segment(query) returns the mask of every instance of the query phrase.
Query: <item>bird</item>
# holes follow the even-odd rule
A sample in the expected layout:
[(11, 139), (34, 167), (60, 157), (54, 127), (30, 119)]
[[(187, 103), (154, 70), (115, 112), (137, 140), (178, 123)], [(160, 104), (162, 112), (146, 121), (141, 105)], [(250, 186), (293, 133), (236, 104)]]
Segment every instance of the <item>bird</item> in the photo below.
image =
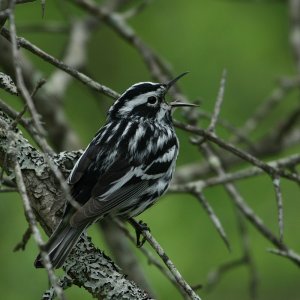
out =
[[(179, 79), (188, 73), (186, 71), (167, 83), (141, 82), (137, 83), (128, 88), (114, 103), (108, 111), (106, 123), (101, 127), (74, 166), (67, 180), (70, 187), (71, 195), (79, 207), (73, 205), (69, 201), (65, 205), (64, 212), (60, 222), (43, 248), (48, 255), (54, 269), (60, 268), (84, 231), (93, 223), (106, 217), (119, 218), (129, 222), (136, 227), (138, 239), (139, 230), (143, 230), (144, 223), (138, 223), (133, 219), (155, 203), (167, 190), (173, 175), (179, 148), (179, 142), (174, 129), (172, 118), (172, 112), (177, 107), (198, 106), (194, 104), (175, 101), (168, 103), (165, 98), (168, 91)], [(44, 268), (41, 252), (37, 257), (34, 264), (36, 268)]]

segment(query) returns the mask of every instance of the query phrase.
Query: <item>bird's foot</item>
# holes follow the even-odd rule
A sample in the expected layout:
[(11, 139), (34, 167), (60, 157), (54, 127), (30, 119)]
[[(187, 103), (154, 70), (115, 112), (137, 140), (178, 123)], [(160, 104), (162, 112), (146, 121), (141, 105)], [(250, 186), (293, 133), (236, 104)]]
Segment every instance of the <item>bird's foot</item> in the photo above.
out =
[(142, 233), (145, 231), (149, 231), (150, 233), (150, 229), (147, 224), (140, 220), (139, 222), (138, 222), (132, 218), (129, 221), (131, 225), (135, 228), (136, 234), (136, 244), (138, 248), (142, 247), (146, 241), (146, 239), (143, 235), (142, 240), (141, 239)]

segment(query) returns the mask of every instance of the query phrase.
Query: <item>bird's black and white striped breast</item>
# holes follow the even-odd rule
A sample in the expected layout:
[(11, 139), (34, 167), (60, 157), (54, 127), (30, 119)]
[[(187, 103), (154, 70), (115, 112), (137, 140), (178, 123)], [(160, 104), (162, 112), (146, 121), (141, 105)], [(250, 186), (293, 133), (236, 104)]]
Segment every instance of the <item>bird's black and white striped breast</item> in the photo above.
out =
[(163, 180), (157, 186), (159, 194), (163, 193), (167, 187), (165, 183), (171, 180), (173, 174), (178, 153), (179, 144), (173, 127), (166, 124), (157, 124), (143, 120), (133, 121), (129, 121), (123, 120), (121, 123), (112, 125), (106, 129), (111, 133), (109, 134), (102, 133), (102, 141), (111, 143), (113, 138), (113, 146), (108, 157), (102, 163), (109, 165), (114, 158), (121, 153), (122, 156), (131, 163), (133, 167), (130, 175), (139, 178), (140, 180), (155, 181)]
[(150, 175), (156, 173), (156, 170), (162, 173), (168, 169), (167, 167), (171, 162), (177, 159), (179, 143), (173, 128), (166, 124), (156, 124), (152, 122), (140, 122), (136, 124), (134, 132), (128, 141), (128, 150), (129, 154), (145, 166), (145, 172)]

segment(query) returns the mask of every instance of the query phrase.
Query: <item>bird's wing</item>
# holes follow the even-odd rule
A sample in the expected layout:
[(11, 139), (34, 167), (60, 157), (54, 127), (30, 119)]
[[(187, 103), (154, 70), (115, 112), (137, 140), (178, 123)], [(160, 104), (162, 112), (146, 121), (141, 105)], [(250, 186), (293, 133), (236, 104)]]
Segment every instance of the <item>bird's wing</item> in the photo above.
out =
[(76, 163), (71, 172), (68, 179), (68, 183), (72, 186), (86, 184), (89, 186), (89, 190), (92, 190), (97, 181), (93, 179), (103, 175), (115, 162), (118, 162), (119, 168), (124, 169), (123, 165), (126, 166), (120, 159), (121, 156), (125, 159), (128, 153), (126, 146), (124, 148), (117, 146), (120, 138), (126, 128), (135, 128), (135, 126), (127, 126), (129, 122), (123, 121), (107, 124), (100, 129)]
[(109, 213), (125, 208), (130, 204), (130, 200), (138, 198), (149, 186), (149, 180), (143, 179), (137, 175), (140, 168), (138, 167), (131, 166), (130, 163), (123, 160), (119, 160), (104, 174), (99, 179), (92, 192), (91, 198), (77, 211), (75, 212), (70, 221), (72, 226), (77, 227), (87, 223), (93, 222), (96, 219)]
[(79, 181), (87, 169), (94, 160), (96, 157), (99, 151), (99, 145), (97, 145), (95, 138), (93, 140), (88, 146), (84, 152), (78, 160), (72, 170), (71, 174), (70, 174), (68, 179), (68, 183), (72, 185)]

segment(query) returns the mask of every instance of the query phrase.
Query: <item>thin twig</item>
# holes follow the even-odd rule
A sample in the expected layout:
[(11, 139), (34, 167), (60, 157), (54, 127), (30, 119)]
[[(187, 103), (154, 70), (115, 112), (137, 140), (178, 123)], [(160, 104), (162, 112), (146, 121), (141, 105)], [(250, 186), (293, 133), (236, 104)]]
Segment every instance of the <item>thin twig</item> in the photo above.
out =
[(232, 270), (245, 264), (245, 258), (243, 257), (221, 264), (216, 268), (209, 272), (208, 276), (207, 277), (207, 282), (205, 285), (205, 289), (208, 289), (206, 290), (211, 291), (219, 282), (225, 273)]
[(46, 21), (48, 22), (38, 23), (24, 23), (19, 24), (18, 29), (19, 33), (48, 33), (59, 34), (57, 33), (65, 34), (69, 33), (71, 27), (62, 22), (54, 22)]
[[(66, 46), (65, 53), (63, 60), (63, 63), (69, 67), (75, 70), (81, 70), (86, 64), (88, 56), (87, 53), (87, 45), (91, 35), (96, 28), (99, 23), (93, 18), (90, 17), (83, 20), (80, 20), (73, 22), (70, 31), (68, 42)], [(56, 69), (52, 74), (48, 80), (47, 88), (50, 89), (55, 87), (55, 91), (52, 91), (56, 96), (61, 98), (65, 95), (67, 88), (70, 84), (72, 77), (67, 74), (64, 70)], [(57, 107), (59, 102), (58, 102), (56, 102)]]
[[(110, 218), (105, 218), (99, 222), (99, 228), (102, 232), (103, 237), (108, 247), (110, 248), (111, 254), (115, 260), (116, 263), (122, 268), (122, 272), (128, 276), (128, 279), (133, 281), (140, 287), (146, 291), (151, 298), (156, 298), (156, 294), (148, 281), (143, 269), (138, 258), (132, 248), (125, 232), (126, 228), (121, 228), (117, 222)], [(131, 234), (128, 232), (129, 236)]]
[[(144, 61), (150, 72), (153, 77), (161, 82), (166, 82), (171, 79), (168, 73), (161, 70), (167, 71), (165, 63), (161, 60), (159, 56), (154, 53), (135, 33), (134, 29), (128, 25), (125, 18), (121, 14), (113, 13), (107, 11), (103, 9), (99, 6), (94, 1), (90, 0), (75, 0), (71, 2), (77, 5), (92, 15), (96, 17), (102, 21), (112, 29), (118, 35), (136, 49)], [(172, 90), (175, 91), (176, 90), (173, 86)]]
[[(119, 94), (109, 88), (105, 86), (100, 84), (84, 74), (70, 67), (64, 63), (50, 55), (33, 44), (24, 38), (16, 37), (17, 42), (19, 46), (24, 48), (28, 50), (44, 60), (50, 63), (60, 69), (66, 72), (70, 75), (77, 79), (89, 87), (111, 98), (118, 98)], [(2, 27), (1, 35), (10, 40), (10, 34), (8, 30)]]
[(283, 202), (281, 189), (280, 184), (280, 178), (279, 176), (275, 176), (272, 178), (272, 182), (274, 187), (277, 205), (278, 211), (278, 217), (279, 233), (279, 237), (281, 242), (283, 242), (284, 227), (283, 214)]
[(5, 186), (8, 187), (12, 188), (16, 188), (16, 183), (10, 179), (6, 177), (2, 177), (0, 181), (0, 184)]
[(65, 300), (65, 297), (61, 287), (59, 287), (57, 283), (57, 279), (53, 271), (51, 263), (48, 255), (43, 249), (44, 242), (43, 241), (41, 235), (37, 226), (37, 222), (34, 214), (31, 207), (29, 198), (28, 197), (21, 170), (19, 163), (16, 160), (15, 165), (15, 173), (17, 185), (24, 204), (24, 208), (34, 239), (40, 250), (43, 263), (47, 271), (49, 279), (59, 299)]
[(220, 138), (211, 133), (206, 130), (193, 126), (186, 124), (181, 123), (175, 120), (174, 122), (178, 128), (182, 129), (200, 136), (216, 144), (220, 147), (230, 152), (244, 160), (258, 167), (264, 171), (268, 174), (272, 176), (276, 174), (295, 182), (300, 183), (300, 178), (297, 174), (289, 173), (284, 170), (282, 170), (272, 167), (248, 153), (238, 148), (231, 144), (226, 142)]
[[(195, 293), (191, 287), (184, 279), (164, 250), (149, 231), (147, 230), (142, 230), (141, 233), (148, 242), (150, 245), (157, 253), (169, 270), (174, 277), (177, 282), (191, 299), (196, 300), (201, 300), (199, 296)], [(132, 219), (131, 222), (138, 224), (135, 220)]]
[(289, 7), (290, 31), (290, 41), (295, 58), (295, 62), (299, 75), (300, 73), (300, 1), (298, 0), (289, 0), (288, 3)]
[(35, 86), (34, 87), (34, 88), (31, 94), (31, 97), (34, 98), (34, 97), (40, 88), (42, 88), (42, 86), (46, 83), (46, 79), (42, 78), (40, 79), (39, 79)]
[[(245, 123), (240, 127), (239, 132), (242, 136), (247, 136), (256, 129), (261, 122), (279, 105), (279, 103), (284, 100), (290, 91), (294, 88), (299, 85), (300, 81), (300, 77), (297, 77), (293, 79), (284, 79), (280, 80), (278, 86), (273, 90), (268, 98), (262, 102), (262, 103)], [(230, 141), (235, 144), (241, 140), (236, 137), (233, 137)]]
[(231, 247), (225, 231), (223, 226), (220, 220), (215, 213), (212, 207), (209, 203), (204, 196), (204, 195), (201, 190), (203, 189), (199, 188), (196, 186), (194, 186), (191, 191), (192, 194), (195, 195), (208, 215), (221, 238), (225, 244), (228, 250), (231, 251)]
[(250, 279), (249, 282), (249, 289), (250, 295), (253, 300), (257, 299), (258, 289), (258, 282), (259, 284), (256, 266), (254, 262), (253, 256), (250, 249), (250, 244), (249, 235), (245, 222), (245, 220), (242, 216), (241, 212), (236, 210), (237, 220), (239, 232), (242, 243), (243, 256), (245, 261), (245, 264), (247, 264), (249, 272)]
[[(0, 109), (10, 117), (15, 120), (19, 115), (20, 117), (20, 113), (15, 110), (4, 102), (4, 101), (0, 99)], [(30, 126), (29, 123), (28, 119), (24, 119), (21, 115), (21, 117), (18, 122), (19, 123), (25, 128), (29, 131)]]
[[(22, 111), (21, 113), (16, 111), (2, 100), (0, 98), (0, 109), (4, 112), (10, 117), (14, 120), (18, 119), (18, 123), (22, 125), (30, 134), (33, 139), (36, 143), (41, 149), (48, 149), (48, 150), (44, 152), (54, 152), (48, 144), (46, 144), (43, 147), (42, 140), (42, 139), (38, 133), (37, 133), (36, 129), (32, 123), (30, 119), (26, 119), (22, 117)], [(25, 108), (27, 106), (24, 106), (24, 110)]]
[[(183, 297), (185, 299), (189, 299), (184, 289), (178, 283), (175, 279), (172, 273), (162, 265), (158, 259), (148, 250), (144, 247), (138, 247), (138, 248), (144, 255), (147, 259), (149, 264), (151, 264), (155, 266), (179, 291)], [(122, 231), (135, 246), (136, 246), (136, 240), (135, 238), (129, 231), (126, 227), (124, 223), (118, 220), (114, 220), (115, 222)]]
[(27, 3), (34, 2), (37, 0), (16, 0), (16, 4), (24, 4)]
[[(250, 167), (238, 171), (229, 173), (225, 173), (221, 175), (209, 178), (204, 180), (190, 181), (187, 183), (178, 183), (182, 181), (177, 179), (176, 180), (169, 189), (169, 192), (175, 192), (184, 190), (189, 189), (190, 186), (196, 185), (201, 187), (201, 190), (219, 185), (223, 185), (223, 184), (242, 180), (250, 178), (261, 175), (265, 175), (265, 172), (261, 169), (257, 167)], [(292, 167), (296, 167), (300, 162), (300, 154), (293, 154), (293, 155), (273, 161), (267, 162), (267, 164), (275, 168), (280, 169), (288, 169)], [(189, 170), (184, 170), (183, 174), (179, 174), (179, 178), (183, 177)], [(181, 172), (180, 170), (176, 172)]]
[[(65, 290), (73, 285), (73, 279), (66, 274), (61, 278), (59, 280), (59, 286), (64, 290)], [(52, 285), (47, 291), (45, 291), (42, 297), (42, 300), (53, 300), (56, 298), (56, 294), (55, 290)]]
[(41, 125), (40, 121), (38, 117), (38, 114), (34, 105), (31, 97), (25, 85), (19, 60), (18, 48), (18, 44), (16, 36), (16, 31), (15, 20), (13, 11), (14, 9), (15, 1), (13, 0), (11, 1), (10, 2), (10, 7), (11, 11), (9, 15), (10, 25), (10, 38), (12, 45), (13, 60), (15, 71), (16, 81), (18, 89), (28, 108), (30, 112), (35, 126), (38, 133), (42, 135), (46, 134), (45, 133), (45, 132)]
[(300, 255), (294, 252), (293, 250), (289, 249), (285, 250), (277, 249), (267, 249), (269, 252), (280, 256), (288, 258), (293, 261), (298, 263), (299, 267), (300, 265)]
[[(26, 112), (28, 107), (27, 103), (26, 103), (22, 111), (15, 117), (13, 122), (10, 124), (11, 128), (16, 128), (19, 123), (21, 120), (23, 116)], [(43, 79), (42, 79), (38, 81), (34, 89), (31, 94), (32, 99), (33, 98), (37, 91), (44, 85), (46, 81)]]
[(193, 290), (189, 285), (184, 279), (173, 263), (167, 255), (163, 249), (152, 235), (151, 235), (149, 231), (143, 231), (142, 233), (143, 235), (151, 246), (152, 246), (168, 268), (176, 280), (178, 284), (180, 284), (185, 291), (190, 297), (191, 299), (195, 300), (199, 300), (201, 299)]
[[(292, 251), (267, 228), (263, 222), (245, 202), (240, 194), (232, 183), (228, 183), (224, 185), (226, 190), (230, 196), (237, 207), (241, 212), (257, 229), (262, 235), (276, 246), (280, 250), (288, 251)], [(212, 169), (219, 175), (223, 175), (225, 172), (222, 166), (220, 159), (214, 155), (210, 148), (205, 145), (207, 144), (202, 144), (201, 146), (204, 151), (207, 157), (215, 156), (212, 158), (208, 158), (208, 162), (209, 161), (215, 161), (211, 165)], [(292, 256), (288, 257), (296, 264), (299, 265), (299, 262), (296, 258), (295, 261)]]
[[(244, 136), (239, 130), (238, 128), (237, 128), (226, 119), (222, 119), (219, 115), (219, 117), (217, 120), (217, 125), (219, 125), (225, 129), (234, 136), (235, 136), (246, 145), (250, 148), (254, 148), (253, 142), (250, 140), (248, 136)], [(197, 111), (198, 115), (197, 121), (202, 119), (203, 118), (209, 120), (211, 120), (212, 117), (212, 113), (200, 109)]]
[(29, 240), (32, 234), (31, 227), (29, 226), (25, 232), (22, 237), (22, 240), (14, 247), (13, 251), (15, 252), (20, 250), (24, 251)]
[(22, 118), (26, 112), (27, 111), (27, 107), (28, 107), (26, 103), (21, 111), (19, 113), (11, 124), (11, 128), (16, 128)]
[(208, 127), (208, 131), (212, 132), (213, 133), (215, 132), (215, 128), (220, 115), (221, 107), (222, 103), (224, 99), (225, 88), (227, 71), (224, 68), (221, 79), (220, 86), (216, 102), (215, 103), (214, 110), (212, 115), (210, 124)]
[(128, 19), (132, 18), (144, 11), (147, 6), (151, 3), (151, 0), (143, 0), (134, 7), (128, 10), (123, 13), (122, 12), (122, 17), (127, 20)]
[(15, 188), (0, 188), (0, 193), (14, 193), (19, 191)]
[(42, 17), (43, 19), (45, 14), (46, 0), (41, 0), (41, 5), (42, 13)]

